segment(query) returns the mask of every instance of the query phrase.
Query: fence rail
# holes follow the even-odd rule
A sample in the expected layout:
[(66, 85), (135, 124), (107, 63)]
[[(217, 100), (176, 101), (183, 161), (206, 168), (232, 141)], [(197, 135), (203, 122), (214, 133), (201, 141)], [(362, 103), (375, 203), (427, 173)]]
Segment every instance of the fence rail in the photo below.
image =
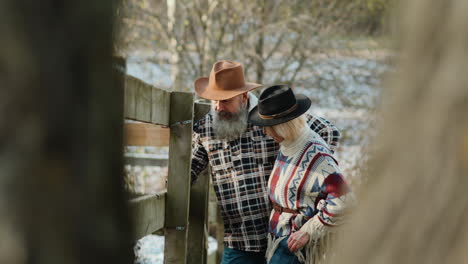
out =
[(136, 198), (129, 201), (132, 214), (134, 224), (135, 222), (134, 231), (135, 236), (134, 239), (136, 240), (144, 236), (152, 233), (163, 228), (164, 228), (164, 215), (165, 207), (166, 193), (162, 194), (157, 194), (147, 195)]
[[(125, 144), (129, 146), (169, 146), (169, 159), (164, 162), (168, 165), (168, 172), (167, 193), (158, 195), (147, 195), (130, 200), (129, 203), (135, 226), (135, 240), (164, 228), (165, 238), (165, 263), (207, 263), (207, 247), (209, 180), (208, 173), (204, 172), (192, 187), (190, 184), (191, 148), (191, 137), (193, 123), (204, 115), (209, 109), (209, 105), (201, 103), (194, 103), (193, 94), (180, 92), (170, 92), (156, 88), (128, 75), (125, 78), (124, 118), (141, 122), (124, 123)], [(125, 160), (134, 165), (156, 166), (162, 164), (161, 159), (138, 155), (126, 155)]]
[(153, 154), (133, 153), (126, 153), (124, 156), (125, 163), (128, 164), (135, 166), (155, 166), (164, 167), (168, 166), (168, 160), (169, 156), (164, 154)]

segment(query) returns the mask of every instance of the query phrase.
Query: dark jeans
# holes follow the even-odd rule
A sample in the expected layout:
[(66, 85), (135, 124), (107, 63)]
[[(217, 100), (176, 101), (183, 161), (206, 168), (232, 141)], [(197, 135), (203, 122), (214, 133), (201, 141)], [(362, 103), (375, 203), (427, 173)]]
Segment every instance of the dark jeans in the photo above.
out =
[(274, 254), (270, 260), (269, 264), (300, 264), (300, 263), (296, 255), (289, 250), (287, 243), (288, 237), (281, 241), (274, 253)]
[(266, 264), (265, 253), (266, 252), (249, 252), (225, 247), (224, 250), (222, 259), (221, 264)]

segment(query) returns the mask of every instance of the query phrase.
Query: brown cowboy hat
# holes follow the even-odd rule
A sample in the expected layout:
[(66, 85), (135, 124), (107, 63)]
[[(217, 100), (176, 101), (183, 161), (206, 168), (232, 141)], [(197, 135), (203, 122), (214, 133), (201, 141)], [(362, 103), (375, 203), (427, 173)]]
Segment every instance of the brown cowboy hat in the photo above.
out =
[(235, 62), (226, 60), (222, 60), (215, 63), (213, 66), (209, 77), (202, 77), (195, 80), (194, 85), (196, 94), (203, 98), (211, 100), (225, 100), (254, 89), (260, 87), (261, 84), (245, 82), (242, 64)]

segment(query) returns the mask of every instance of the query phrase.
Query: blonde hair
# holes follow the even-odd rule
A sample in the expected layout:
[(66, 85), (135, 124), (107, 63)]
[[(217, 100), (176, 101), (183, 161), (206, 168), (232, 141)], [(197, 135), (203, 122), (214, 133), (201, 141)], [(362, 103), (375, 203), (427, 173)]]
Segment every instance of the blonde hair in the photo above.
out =
[(277, 125), (273, 126), (272, 128), (279, 136), (283, 137), (285, 141), (290, 141), (296, 139), (301, 133), (301, 132), (306, 125), (306, 119), (304, 114), (300, 116), (287, 122)]

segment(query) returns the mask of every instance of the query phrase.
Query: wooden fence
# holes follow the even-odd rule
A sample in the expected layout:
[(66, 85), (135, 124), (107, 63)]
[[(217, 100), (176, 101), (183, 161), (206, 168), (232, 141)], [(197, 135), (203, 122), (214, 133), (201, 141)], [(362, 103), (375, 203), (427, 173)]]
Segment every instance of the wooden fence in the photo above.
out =
[(207, 263), (207, 250), (209, 183), (208, 172), (202, 173), (194, 185), (190, 186), (191, 147), (192, 125), (209, 110), (209, 104), (194, 103), (193, 94), (180, 92), (170, 92), (156, 88), (126, 74), (125, 78), (124, 115), (126, 119), (140, 121), (136, 123), (124, 123), (125, 144), (132, 146), (169, 146), (169, 160), (149, 158), (143, 155), (127, 155), (126, 160), (139, 165), (146, 165), (159, 166), (163, 164), (168, 164), (168, 170), (167, 193), (156, 195), (147, 195), (133, 199), (129, 201), (132, 215), (135, 225), (135, 240), (164, 228), (165, 238), (165, 248), (164, 253), (165, 263)]

